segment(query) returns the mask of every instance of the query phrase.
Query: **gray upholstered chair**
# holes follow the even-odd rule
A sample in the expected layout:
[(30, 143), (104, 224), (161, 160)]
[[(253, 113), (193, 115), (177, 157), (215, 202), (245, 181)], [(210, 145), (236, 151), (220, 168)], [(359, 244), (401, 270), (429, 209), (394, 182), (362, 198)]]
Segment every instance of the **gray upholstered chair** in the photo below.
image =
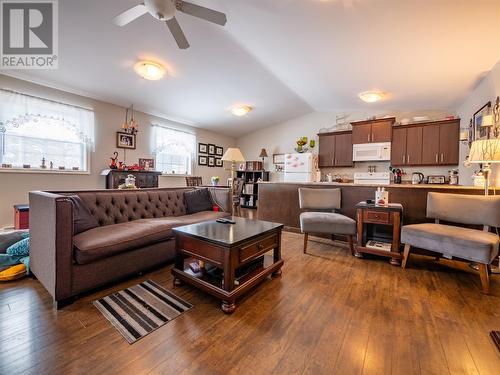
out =
[[(453, 257), (478, 263), (479, 267), (483, 293), (489, 294), (489, 264), (499, 253), (499, 238), (497, 234), (489, 232), (489, 227), (500, 227), (500, 196), (482, 196), (436, 193), (429, 193), (427, 199), (427, 217), (435, 219), (435, 223), (416, 224), (403, 226), (401, 236), (401, 242), (405, 244), (402, 267), (406, 267), (411, 247), (412, 246), (436, 252), (448, 258)], [(483, 225), (483, 231), (449, 225), (440, 224), (440, 220), (453, 223), (472, 225)]]
[(299, 188), (299, 202), (300, 208), (309, 211), (300, 213), (300, 220), (301, 232), (304, 233), (304, 243), (303, 252), (307, 254), (307, 243), (309, 233), (334, 234), (346, 235), (348, 239), (351, 252), (354, 256), (353, 237), (356, 231), (356, 224), (355, 220), (341, 214), (334, 212), (341, 207), (341, 189), (321, 189)]

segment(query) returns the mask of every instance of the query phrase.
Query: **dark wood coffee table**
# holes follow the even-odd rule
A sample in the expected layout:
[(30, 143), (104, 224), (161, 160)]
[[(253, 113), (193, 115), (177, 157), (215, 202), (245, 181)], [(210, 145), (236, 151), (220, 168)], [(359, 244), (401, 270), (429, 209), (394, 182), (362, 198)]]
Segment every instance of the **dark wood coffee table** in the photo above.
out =
[[(200, 289), (222, 300), (222, 309), (227, 315), (235, 311), (235, 300), (269, 276), (280, 276), (284, 262), (281, 258), (281, 235), (283, 224), (233, 217), (237, 224), (224, 224), (213, 221), (179, 227), (174, 229), (176, 236), (176, 251), (175, 266), (171, 271), (174, 277), (174, 285), (179, 286), (184, 282)], [(202, 271), (193, 273), (188, 264), (196, 260), (201, 260), (217, 268), (221, 277), (216, 277), (213, 272)], [(250, 264), (253, 266), (251, 270), (237, 279), (235, 274)]]

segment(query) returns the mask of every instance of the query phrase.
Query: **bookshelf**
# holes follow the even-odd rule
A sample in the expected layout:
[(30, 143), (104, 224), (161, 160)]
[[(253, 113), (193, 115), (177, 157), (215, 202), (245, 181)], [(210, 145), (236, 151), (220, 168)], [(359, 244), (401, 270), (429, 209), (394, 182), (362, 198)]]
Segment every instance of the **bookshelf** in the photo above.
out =
[(244, 184), (242, 194), (240, 197), (240, 201), (241, 207), (246, 208), (257, 209), (258, 193), (258, 185), (257, 181), (260, 179), (263, 181), (269, 181), (269, 171), (237, 171), (236, 174), (237, 178), (241, 178), (244, 180)]

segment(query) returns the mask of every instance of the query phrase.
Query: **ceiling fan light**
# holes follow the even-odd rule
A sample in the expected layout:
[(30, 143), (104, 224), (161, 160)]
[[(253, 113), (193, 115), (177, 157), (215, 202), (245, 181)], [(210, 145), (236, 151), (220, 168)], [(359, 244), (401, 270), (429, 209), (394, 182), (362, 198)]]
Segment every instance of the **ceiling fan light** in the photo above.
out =
[(372, 103), (380, 101), (384, 99), (386, 95), (384, 92), (380, 91), (366, 91), (359, 94), (358, 95), (359, 98), (365, 102), (370, 103)]
[(245, 105), (241, 105), (243, 106), (236, 106), (232, 108), (231, 109), (231, 113), (236, 116), (241, 117), (247, 115), (252, 109), (252, 107)]
[(166, 73), (166, 69), (160, 64), (155, 62), (147, 61), (140, 61), (135, 65), (135, 69), (136, 73), (140, 75), (143, 78), (149, 80), (159, 80), (164, 77)]

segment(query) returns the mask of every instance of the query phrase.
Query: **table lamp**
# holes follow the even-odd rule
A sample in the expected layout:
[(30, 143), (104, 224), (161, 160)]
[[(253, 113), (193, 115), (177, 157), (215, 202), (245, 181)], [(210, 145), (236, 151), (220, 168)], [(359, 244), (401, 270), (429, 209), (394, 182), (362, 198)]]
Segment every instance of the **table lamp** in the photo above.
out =
[(486, 139), (474, 141), (471, 146), (469, 157), (469, 163), (484, 164), (482, 169), (484, 177), (484, 181), (485, 195), (488, 195), (489, 191), (489, 174), (491, 170), (491, 163), (500, 163), (500, 138), (494, 138), (490, 139)]
[(267, 152), (265, 148), (262, 148), (260, 153), (259, 157), (262, 158), (262, 170), (265, 170), (264, 165), (264, 159), (268, 157), (268, 156)]

